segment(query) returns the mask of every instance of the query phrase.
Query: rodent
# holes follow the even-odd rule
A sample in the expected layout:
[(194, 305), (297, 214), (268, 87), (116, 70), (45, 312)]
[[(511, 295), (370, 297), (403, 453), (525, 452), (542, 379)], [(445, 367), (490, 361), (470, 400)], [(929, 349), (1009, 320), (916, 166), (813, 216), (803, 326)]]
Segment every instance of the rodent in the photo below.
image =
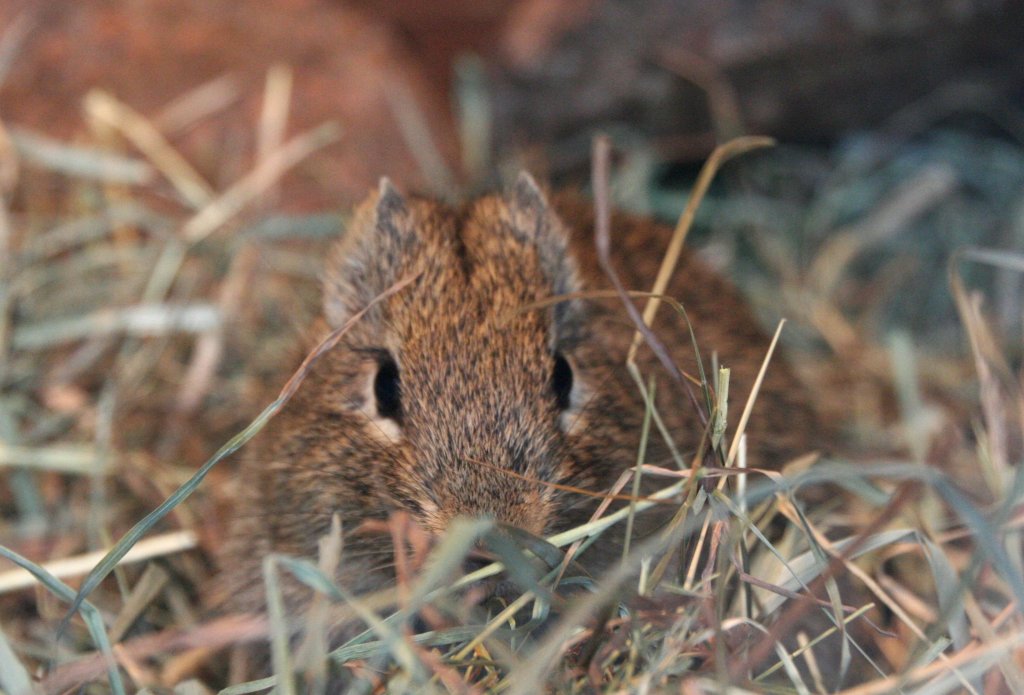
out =
[[(321, 330), (337, 328), (395, 283), (412, 276), (412, 283), (375, 305), (314, 368), (290, 403), (247, 448), (240, 475), (241, 490), (223, 562), (224, 590), (235, 608), (259, 611), (264, 601), (260, 559), (270, 551), (315, 558), (318, 540), (329, 531), (332, 515), (339, 512), (345, 530), (403, 509), (428, 531), (442, 531), (455, 515), (486, 515), (542, 536), (584, 522), (594, 509), (595, 499), (543, 484), (554, 483), (600, 492), (607, 490), (624, 468), (635, 465), (644, 401), (623, 363), (635, 331), (618, 299), (577, 299), (536, 306), (551, 297), (610, 288), (594, 250), (592, 205), (576, 194), (547, 194), (525, 173), (506, 193), (485, 196), (458, 207), (400, 193), (386, 181), (362, 203), (326, 263)], [(729, 425), (732, 432), (770, 344), (738, 290), (685, 250), (667, 292), (685, 306), (705, 360), (716, 350), (720, 364), (731, 367)], [(811, 448), (817, 423), (806, 392), (782, 358), (771, 363), (749, 424), (749, 465), (774, 469)], [(672, 229), (639, 216), (613, 215), (613, 262), (627, 289), (650, 290)], [(645, 346), (637, 358), (642, 372), (658, 377), (658, 409), (681, 451), (693, 455), (703, 430), (691, 405)], [(357, 591), (386, 582), (391, 550), (388, 538), (347, 540), (339, 579)], [(667, 305), (662, 307), (653, 327), (683, 371), (698, 373), (687, 325)], [(647, 460), (669, 465), (652, 449)]]

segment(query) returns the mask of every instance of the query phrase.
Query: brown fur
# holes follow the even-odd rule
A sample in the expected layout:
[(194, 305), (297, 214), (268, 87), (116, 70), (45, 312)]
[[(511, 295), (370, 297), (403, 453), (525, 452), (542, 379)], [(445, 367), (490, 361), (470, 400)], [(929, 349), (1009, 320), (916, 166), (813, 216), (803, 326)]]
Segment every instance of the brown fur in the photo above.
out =
[[(603, 492), (636, 457), (644, 403), (622, 364), (634, 331), (618, 300), (576, 300), (524, 311), (524, 307), (556, 295), (610, 287), (596, 260), (591, 205), (574, 196), (558, 196), (549, 204), (529, 177), (522, 177), (510, 193), (481, 198), (457, 209), (427, 199), (404, 199), (386, 183), (359, 208), (345, 237), (337, 246), (326, 269), (324, 316), (329, 328), (337, 327), (395, 282), (414, 275), (413, 283), (373, 308), (316, 367), (288, 406), (249, 447), (241, 473), (243, 490), (224, 563), (225, 586), (236, 609), (262, 607), (260, 558), (270, 551), (313, 557), (336, 511), (347, 530), (402, 508), (430, 530), (440, 530), (456, 515), (487, 515), (541, 535), (576, 525), (591, 513), (594, 500), (543, 485), (547, 481)], [(685, 252), (667, 293), (685, 304), (706, 361), (715, 350), (721, 364), (732, 368), (729, 421), (732, 433), (769, 343), (735, 288)], [(772, 363), (748, 429), (750, 466), (776, 467), (809, 449), (815, 424), (803, 391), (785, 362), (778, 358)], [(649, 290), (672, 230), (644, 219), (618, 215), (613, 219), (613, 245), (618, 272), (629, 289)], [(682, 451), (692, 454), (702, 431), (691, 405), (645, 347), (640, 354), (641, 370), (658, 378), (658, 408)], [(391, 553), (386, 541), (350, 538), (339, 579), (357, 591), (381, 584)], [(397, 362), (401, 386), (401, 424), (377, 416), (372, 384), (385, 351)], [(687, 326), (665, 305), (654, 328), (683, 370), (697, 374)], [(569, 410), (561, 413), (551, 386), (557, 351), (572, 365), (573, 393)]]

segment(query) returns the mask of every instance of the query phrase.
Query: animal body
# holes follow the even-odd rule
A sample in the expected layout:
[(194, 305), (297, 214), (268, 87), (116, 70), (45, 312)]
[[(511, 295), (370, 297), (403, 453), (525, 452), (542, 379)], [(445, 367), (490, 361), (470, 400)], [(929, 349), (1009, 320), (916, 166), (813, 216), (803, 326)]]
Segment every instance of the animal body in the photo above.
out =
[[(373, 306), (315, 366), (293, 399), (250, 446), (241, 470), (241, 491), (224, 563), (224, 585), (233, 607), (260, 610), (264, 602), (260, 558), (270, 551), (315, 558), (318, 540), (329, 531), (332, 515), (339, 514), (346, 531), (403, 509), (428, 532), (440, 532), (458, 515), (484, 515), (542, 536), (587, 520), (597, 502), (563, 486), (605, 492), (625, 468), (635, 464), (644, 412), (643, 398), (623, 363), (636, 329), (617, 298), (587, 299), (584, 293), (611, 287), (595, 255), (592, 206), (577, 195), (546, 196), (529, 176), (523, 175), (507, 193), (484, 196), (459, 207), (401, 194), (385, 181), (360, 207), (326, 264), (323, 297), (323, 330), (338, 328), (396, 283), (411, 278), (411, 283)], [(666, 292), (684, 304), (706, 361), (714, 353), (731, 372), (729, 423), (734, 427), (770, 344), (736, 289), (686, 251)], [(771, 364), (748, 427), (750, 465), (774, 468), (810, 448), (816, 423), (803, 391), (784, 361)], [(612, 221), (614, 265), (628, 289), (649, 290), (672, 230), (643, 218), (615, 215)], [(705, 430), (689, 400), (645, 346), (636, 358), (642, 373), (657, 378), (657, 407), (679, 450), (692, 457)], [(385, 538), (347, 537), (338, 579), (356, 592), (388, 581), (391, 550)], [(663, 305), (653, 328), (683, 372), (698, 373), (689, 332), (679, 314)], [(648, 461), (671, 466), (654, 434)]]

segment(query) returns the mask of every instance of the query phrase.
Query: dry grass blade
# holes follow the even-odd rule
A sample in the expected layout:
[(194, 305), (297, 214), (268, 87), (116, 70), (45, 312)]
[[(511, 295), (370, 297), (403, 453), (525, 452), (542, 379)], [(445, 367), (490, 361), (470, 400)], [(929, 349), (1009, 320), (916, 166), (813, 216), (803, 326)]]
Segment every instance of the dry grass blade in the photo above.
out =
[(181, 131), (223, 109), (239, 99), (240, 93), (239, 81), (234, 76), (227, 74), (213, 79), (177, 98), (163, 108), (153, 120), (159, 131), (171, 135)]
[[(123, 564), (141, 562), (194, 548), (198, 540), (193, 532), (185, 530), (166, 533), (143, 540), (135, 544), (119, 561)], [(106, 555), (106, 551), (98, 551), (82, 555), (51, 561), (40, 566), (56, 578), (71, 578), (86, 574)], [(24, 570), (19, 569), (0, 573), (0, 594), (29, 588), (35, 584), (34, 575)]]
[(904, 183), (867, 218), (852, 227), (834, 231), (817, 255), (807, 274), (812, 285), (822, 297), (832, 296), (852, 261), (860, 252), (889, 238), (934, 207), (952, 192), (958, 181), (956, 174), (948, 165), (935, 165), (921, 171), (913, 180)]
[(125, 599), (125, 604), (110, 629), (110, 636), (113, 642), (118, 643), (151, 603), (160, 595), (171, 579), (170, 574), (158, 563), (150, 563)]
[[(876, 695), (893, 692), (950, 672), (956, 669), (964, 669), (972, 665), (980, 666), (983, 670), (1003, 654), (1024, 644), (1024, 631), (1016, 631), (988, 644), (973, 645), (957, 652), (944, 661), (938, 661), (916, 668), (904, 673), (886, 677), (861, 685), (840, 691), (837, 695)], [(953, 688), (937, 690), (933, 687), (917, 691), (924, 695), (929, 693), (947, 692)]]
[(1024, 399), (1019, 381), (1015, 378), (1005, 356), (999, 348), (999, 342), (983, 315), (980, 295), (968, 293), (959, 270), (961, 258), (994, 265), (1019, 272), (1024, 269), (1024, 258), (1016, 254), (998, 254), (982, 249), (964, 249), (950, 259), (948, 271), (950, 284), (961, 320), (966, 330), (980, 387), (981, 403), (985, 426), (986, 465), (981, 471), (990, 478), (989, 487), (998, 493), (1006, 490), (1013, 475), (1009, 451), (1014, 434), (1012, 430), (1015, 424), (1024, 431)]
[(99, 90), (92, 90), (85, 96), (84, 107), (89, 116), (102, 126), (112, 128), (121, 133), (152, 161), (155, 166), (163, 173), (189, 205), (197, 209), (202, 208), (213, 197), (213, 189), (185, 159), (170, 144), (153, 124), (143, 116), (111, 95)]
[(69, 474), (82, 475), (96, 475), (104, 473), (103, 465), (104, 461), (94, 446), (88, 445), (55, 445), (44, 447), (33, 447), (13, 445), (0, 441), (0, 468), (9, 466), (58, 471)]
[(177, 420), (169, 429), (170, 435), (188, 415), (199, 407), (203, 397), (208, 391), (217, 368), (221, 362), (225, 341), (225, 324), (229, 324), (236, 318), (242, 307), (258, 261), (258, 251), (250, 245), (243, 245), (233, 259), (218, 293), (217, 306), (223, 321), (215, 328), (201, 334), (178, 393), (175, 405), (175, 416)]
[(632, 539), (636, 510), (636, 500), (640, 496), (643, 468), (645, 462), (652, 415), (654, 409), (655, 383), (652, 378), (643, 394), (645, 405), (644, 415), (641, 427), (640, 443), (637, 454), (636, 463), (632, 476), (632, 486), (630, 506), (630, 513), (626, 521), (625, 541), (623, 545), (622, 561), (625, 562)]
[(745, 131), (739, 97), (729, 79), (715, 62), (696, 53), (684, 50), (677, 46), (662, 49), (658, 54), (657, 60), (668, 69), (699, 87), (707, 95), (714, 131), (718, 139), (725, 140), (739, 137)]
[[(268, 633), (267, 618), (247, 615), (230, 615), (187, 629), (175, 628), (134, 638), (118, 646), (123, 652), (138, 660), (151, 658), (178, 650), (201, 647), (206, 648), (218, 648), (265, 639)], [(58, 667), (46, 677), (42, 684), (46, 692), (62, 692), (100, 676), (105, 670), (104, 654), (95, 654)]]
[[(886, 508), (875, 518), (870, 526), (866, 528), (845, 548), (840, 556), (832, 559), (825, 571), (818, 576), (808, 587), (808, 592), (812, 595), (830, 580), (839, 575), (844, 561), (855, 554), (874, 534), (899, 513), (910, 500), (915, 483), (904, 483), (892, 497)], [(753, 664), (760, 663), (773, 649), (776, 642), (792, 628), (800, 617), (814, 605), (810, 600), (803, 600), (794, 604), (772, 625), (769, 637), (762, 640), (742, 659), (731, 665), (729, 671), (734, 678), (738, 678), (748, 671)]]
[[(290, 649), (291, 631), (288, 625), (288, 618), (280, 585), (278, 567), (286, 562), (287, 558), (274, 554), (263, 556), (262, 570), (266, 596), (266, 611), (270, 632), (270, 643), (271, 663), (278, 690), (284, 695), (296, 695), (296, 686)], [(297, 573), (291, 568), (293, 575)]]
[(291, 69), (284, 65), (275, 65), (268, 71), (264, 93), (263, 106), (260, 117), (257, 141), (257, 161), (264, 162), (280, 147), (284, 139), (291, 102), (291, 96), (293, 84), (293, 75)]
[(504, 610), (500, 612), (461, 649), (451, 658), (455, 661), (465, 660), (472, 652), (500, 629), (521, 610), (536, 598), (531, 593), (527, 592), (508, 604)]
[(765, 375), (785, 323), (784, 319), (779, 322), (759, 371), (752, 387), (740, 419), (727, 456), (725, 467), (731, 467), (734, 462), (755, 402), (759, 393)]
[[(593, 142), (592, 157), (592, 183), (595, 201), (595, 242), (598, 252), (598, 259), (602, 270), (611, 282), (631, 319), (670, 376), (678, 383), (687, 395), (692, 406), (703, 425), (707, 425), (708, 417), (697, 400), (692, 390), (661, 340), (656, 336), (644, 320), (629, 296), (627, 289), (622, 283), (611, 262), (611, 240), (610, 165), (611, 141), (605, 136), (596, 136)], [(635, 362), (627, 358), (627, 365), (634, 365), (635, 372)]]
[[(832, 626), (823, 632), (812, 640), (801, 639), (801, 646), (789, 655), (794, 658), (813, 653), (811, 650), (817, 644), (826, 639), (840, 629), (836, 626)], [(873, 607), (872, 603), (868, 605), (852, 610), (849, 615), (845, 616), (842, 621), (846, 626), (865, 615)], [(759, 674), (753, 679), (756, 682), (762, 682), (768, 679), (768, 677), (783, 667), (783, 663), (778, 662)], [(818, 690), (824, 692), (823, 688)]]
[(31, 162), (47, 170), (59, 172), (73, 177), (92, 178), (111, 183), (130, 185), (145, 185), (153, 180), (155, 172), (149, 164), (142, 160), (116, 155), (101, 149), (69, 145), (21, 128), (10, 128), (9, 135), (19, 156), (27, 162)]
[[(678, 220), (672, 237), (667, 248), (651, 291), (653, 296), (649, 299), (643, 313), (643, 324), (648, 327), (652, 325), (661, 301), (659, 297), (664, 294), (673, 273), (676, 267), (690, 229), (697, 211), (720, 167), (730, 159), (755, 149), (774, 146), (774, 140), (766, 137), (747, 136), (737, 138), (715, 148), (703, 166), (685, 207)], [(650, 339), (638, 329), (636, 333), (627, 358), (627, 362), (633, 362), (642, 338)]]
[(442, 196), (452, 196), (457, 189), (456, 180), (437, 145), (429, 123), (413, 93), (401, 77), (395, 76), (390, 79), (389, 88), (384, 92), (389, 102), (405, 142), (418, 166), (423, 179), (435, 194)]
[(471, 55), (460, 58), (455, 67), (456, 87), (459, 133), (463, 168), (470, 181), (483, 180), (490, 164), (490, 154), (492, 147), (492, 137), (493, 119), (491, 99), (487, 91), (487, 75), (484, 63), (476, 56)]
[(149, 303), (117, 310), (105, 309), (83, 316), (16, 327), (12, 341), (13, 348), (22, 350), (37, 349), (90, 337), (107, 336), (120, 333), (150, 336), (180, 331), (195, 333), (203, 333), (213, 329), (219, 325), (221, 318), (217, 307), (206, 304), (179, 306)]
[(190, 243), (197, 243), (223, 225), (272, 186), (283, 173), (316, 151), (337, 140), (340, 136), (340, 127), (332, 123), (327, 123), (297, 136), (260, 161), (256, 167), (224, 192), (211, 200), (192, 218), (182, 228), (182, 237)]

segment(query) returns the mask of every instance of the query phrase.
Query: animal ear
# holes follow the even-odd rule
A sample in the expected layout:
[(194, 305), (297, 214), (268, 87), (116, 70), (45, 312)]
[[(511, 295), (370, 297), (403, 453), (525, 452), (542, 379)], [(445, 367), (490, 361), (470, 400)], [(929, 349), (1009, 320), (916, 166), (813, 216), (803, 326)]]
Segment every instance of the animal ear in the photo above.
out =
[(377, 191), (371, 194), (356, 210), (344, 236), (331, 251), (326, 267), (323, 299), (325, 315), (330, 325), (337, 328), (401, 278), (411, 261), (419, 244), (415, 221), (409, 205), (387, 177), (382, 177)]
[[(561, 219), (548, 203), (547, 196), (531, 175), (523, 171), (518, 176), (512, 188), (506, 193), (505, 200), (513, 232), (521, 242), (535, 246), (539, 263), (542, 271), (550, 283), (552, 296), (560, 297), (580, 291), (582, 287), (575, 260), (569, 250), (569, 234)], [(579, 299), (559, 301), (552, 309), (554, 347), (578, 334), (584, 307)]]
[(566, 294), (579, 290), (575, 265), (568, 252), (568, 234), (562, 222), (550, 206), (545, 193), (529, 173), (522, 170), (505, 198), (513, 231), (521, 241), (535, 245), (542, 269), (552, 283), (554, 295)]
[(512, 208), (519, 216), (540, 216), (546, 214), (548, 210), (548, 203), (545, 196), (540, 187), (532, 176), (524, 170), (519, 173), (510, 195)]

